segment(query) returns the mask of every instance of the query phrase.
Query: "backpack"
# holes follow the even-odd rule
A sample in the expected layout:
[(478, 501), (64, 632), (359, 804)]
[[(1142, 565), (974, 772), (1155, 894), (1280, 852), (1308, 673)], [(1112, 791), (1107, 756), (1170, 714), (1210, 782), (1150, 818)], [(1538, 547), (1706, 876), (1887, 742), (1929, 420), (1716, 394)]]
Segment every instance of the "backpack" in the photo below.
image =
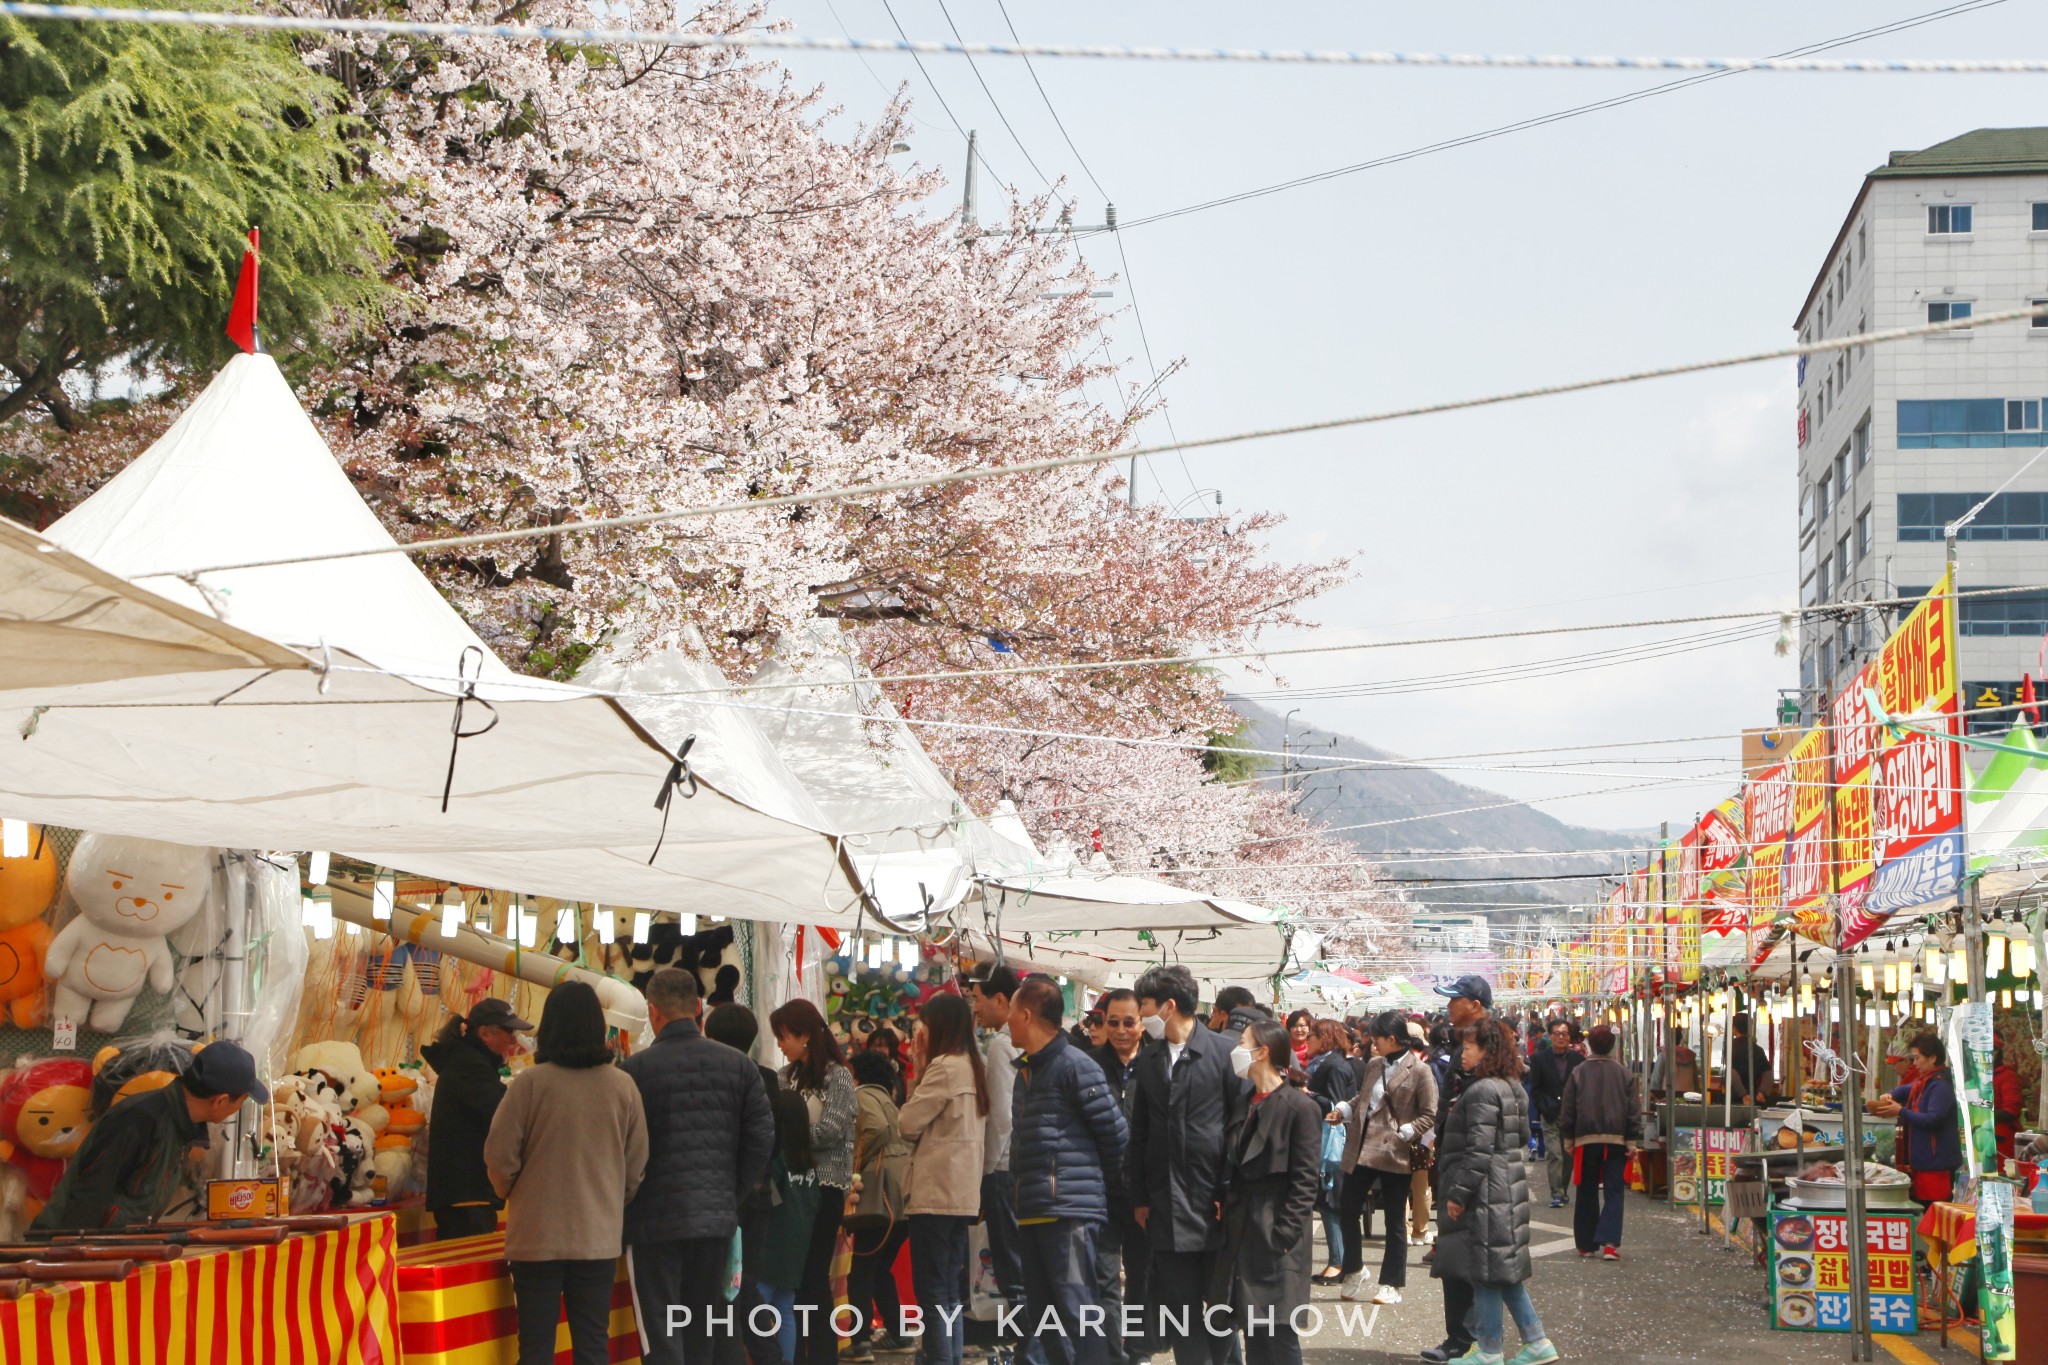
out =
[(885, 1090), (877, 1086), (862, 1086), (856, 1095), (860, 1113), (855, 1132), (882, 1130), (881, 1140), (857, 1146), (854, 1169), (859, 1185), (842, 1224), (852, 1232), (891, 1231), (895, 1222), (904, 1216), (906, 1183), (912, 1147), (899, 1135), (897, 1106)]

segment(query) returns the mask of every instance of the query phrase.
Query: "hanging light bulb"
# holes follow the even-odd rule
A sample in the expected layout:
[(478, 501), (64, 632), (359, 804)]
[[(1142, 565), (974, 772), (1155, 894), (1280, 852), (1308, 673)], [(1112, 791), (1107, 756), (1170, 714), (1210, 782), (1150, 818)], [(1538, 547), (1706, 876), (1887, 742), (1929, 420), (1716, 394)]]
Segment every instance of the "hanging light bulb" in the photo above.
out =
[(1968, 979), (1968, 965), (1964, 949), (1955, 949), (1950, 953), (1948, 963), (1948, 981), (1953, 984), (1960, 984)]
[(324, 940), (332, 939), (334, 932), (334, 919), (331, 902), (325, 901), (315, 901), (315, 939)]
[(373, 920), (386, 923), (390, 920), (395, 899), (395, 879), (389, 876), (379, 876), (373, 884), (372, 911)]
[(639, 911), (634, 913), (633, 924), (633, 942), (638, 945), (644, 945), (648, 943), (650, 935), (652, 915), (648, 912)]
[(1870, 961), (1863, 961), (1859, 967), (1859, 977), (1862, 989), (1866, 992), (1874, 993), (1876, 985), (1876, 968)]
[(1889, 1029), (1891, 1025), (1891, 1017), (1889, 1009), (1880, 1007), (1876, 1012), (1876, 1026), (1881, 1030)]
[(917, 942), (912, 939), (905, 939), (898, 944), (898, 965), (905, 970), (914, 970), (919, 964), (921, 954)]
[(558, 913), (555, 937), (557, 942), (566, 946), (573, 946), (580, 941), (580, 926), (579, 917), (575, 909), (565, 906)]
[(2013, 1005), (2014, 993), (2009, 990), (2001, 990), (1999, 994), (2001, 1006), (2006, 1009), (2011, 1009)]
[(330, 854), (325, 851), (316, 851), (308, 853), (308, 882), (316, 887), (328, 882), (330, 871)]
[(0, 856), (12, 859), (28, 857), (30, 852), (29, 826), (27, 821), (12, 819), (0, 819)]
[(2015, 976), (2024, 978), (2034, 975), (2036, 965), (2032, 941), (2027, 938), (2015, 938), (2010, 946), (2011, 969)]
[(680, 932), (685, 937), (698, 933), (698, 916), (694, 914), (679, 914), (677, 918)]
[(1887, 962), (1882, 969), (1883, 990), (1886, 995), (1895, 995), (1898, 990), (1898, 972), (1895, 964)]
[(315, 898), (309, 893), (302, 896), (302, 926), (310, 928), (316, 927), (318, 922), (318, 911)]
[(1993, 977), (2002, 974), (2005, 969), (2007, 956), (2007, 937), (2001, 933), (1987, 936), (1985, 943), (1986, 957), (1986, 974)]
[(1928, 983), (1933, 986), (1941, 986), (1947, 982), (1948, 957), (1938, 946), (1931, 943), (1927, 947), (1925, 973)]
[(1809, 982), (1803, 982), (1800, 987), (1799, 998), (1800, 1013), (1811, 1013), (1815, 1005), (1815, 995), (1813, 985)]
[(465, 904), (460, 889), (451, 885), (446, 892), (441, 927), (441, 935), (445, 938), (453, 938), (457, 936), (465, 917)]
[(612, 910), (594, 905), (593, 912), (594, 932), (599, 940), (606, 945), (612, 943), (616, 937), (616, 924), (615, 915)]

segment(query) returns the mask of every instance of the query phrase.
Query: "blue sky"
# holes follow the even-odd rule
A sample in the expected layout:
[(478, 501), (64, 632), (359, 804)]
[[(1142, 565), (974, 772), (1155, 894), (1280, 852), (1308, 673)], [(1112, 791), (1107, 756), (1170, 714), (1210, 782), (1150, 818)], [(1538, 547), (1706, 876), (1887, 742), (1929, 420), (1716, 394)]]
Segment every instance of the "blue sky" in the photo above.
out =
[[(1473, 395), (1790, 343), (1793, 316), (1865, 172), (1896, 148), (1918, 148), (1974, 128), (2048, 122), (2048, 77), (1752, 74), (1121, 233), (1130, 276), (1115, 289), (1114, 349), (1145, 377), (1133, 292), (1157, 363), (1187, 362), (1166, 393), (1181, 438)], [(1790, 605), (1796, 597), (1794, 367), (1788, 362), (1702, 376), (1154, 461), (1140, 477), (1141, 496), (1175, 502), (1217, 488), (1227, 509), (1284, 513), (1276, 555), (1354, 558), (1355, 579), (1314, 606), (1317, 644)], [(964, 59), (802, 54), (787, 63), (858, 120), (906, 80), (916, 107), (912, 159), (958, 176), (965, 154), (957, 126), (977, 128), (994, 177), (1030, 194), (1063, 177), (1081, 223), (1100, 222), (1103, 186), (1125, 221), (1662, 83), (1658, 73), (1397, 69), (1038, 60), (1033, 65), (1077, 159), (1022, 62), (1012, 59)], [(1655, 633), (1331, 655), (1280, 669), (1297, 689), (1399, 684), (1376, 695), (1262, 702), (1417, 757), (1696, 736), (1699, 742), (1569, 757), (1580, 770), (1660, 776), (1647, 759), (1691, 755), (1700, 784), (1545, 801), (1542, 808), (1576, 823), (1635, 827), (1688, 819), (1734, 785), (1738, 729), (1763, 723), (1797, 669), (1761, 638), (1487, 687), (1397, 681), (1641, 643)], [(1738, 56), (1771, 54), (1932, 11), (1935, 3), (1436, 5), (1002, 2), (1025, 40), (1134, 44)], [(2011, 0), (1839, 50), (1869, 56), (2048, 57), (2048, 23), (2039, 7)], [(911, 37), (984, 39), (1009, 37), (996, 0), (889, 0)], [(820, 35), (894, 36), (883, 0), (783, 0), (772, 12)], [(1523, 798), (1622, 786), (1624, 778), (1502, 773), (1469, 778)], [(1103, 272), (1121, 273), (1115, 242), (1094, 237), (1083, 248)], [(984, 170), (984, 218), (1000, 216)]]

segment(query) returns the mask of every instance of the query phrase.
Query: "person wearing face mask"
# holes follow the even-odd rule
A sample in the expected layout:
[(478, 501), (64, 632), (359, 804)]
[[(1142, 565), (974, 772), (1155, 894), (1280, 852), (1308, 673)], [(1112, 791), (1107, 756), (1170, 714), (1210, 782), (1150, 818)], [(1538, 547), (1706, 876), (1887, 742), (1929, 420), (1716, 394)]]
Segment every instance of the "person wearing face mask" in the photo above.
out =
[(499, 1072), (503, 1063), (522, 1050), (520, 1034), (531, 1034), (535, 1025), (517, 1016), (507, 1001), (490, 996), (478, 1002), (466, 1016), (452, 1018), (420, 1053), (435, 1074), (434, 1097), (428, 1120), (433, 1137), (427, 1156), (426, 1206), (435, 1216), (437, 1239), (447, 1240), (495, 1232), (500, 1202), (492, 1185), (484, 1155), (485, 1144), (506, 1088)]
[(1243, 1335), (1247, 1365), (1299, 1365), (1303, 1355), (1291, 1316), (1310, 1301), (1313, 1251), (1310, 1222), (1320, 1181), (1321, 1142), (1318, 1104), (1303, 1089), (1308, 1079), (1295, 1062), (1289, 1030), (1269, 1019), (1245, 1027), (1232, 1054), (1233, 1070), (1251, 1083), (1246, 1117), (1232, 1144), (1227, 1169), (1224, 1246), (1218, 1268), (1235, 1274), (1233, 1301)]
[(1135, 1222), (1144, 1230), (1152, 1261), (1147, 1329), (1164, 1335), (1172, 1321), (1176, 1365), (1216, 1365), (1225, 1359), (1233, 1334), (1205, 1327), (1204, 1310), (1213, 1302), (1216, 1259), (1222, 1244), (1222, 1207), (1230, 1153), (1245, 1115), (1251, 1087), (1231, 1064), (1232, 1041), (1208, 1028), (1197, 1014), (1197, 987), (1189, 970), (1177, 964), (1152, 968), (1133, 987), (1141, 1005), (1154, 1009), (1146, 1030), (1156, 1030), (1163, 1045), (1138, 1059), (1131, 1081), (1131, 1146), (1126, 1168), (1127, 1191)]
[[(1436, 993), (1447, 998), (1449, 1054), (1439, 1088), (1435, 1131), (1440, 1135), (1446, 1132), (1448, 1119), (1471, 1077), (1456, 1033), (1491, 1018), (1493, 999), (1490, 983), (1482, 976), (1468, 975), (1447, 986), (1437, 986)], [(1467, 1354), (1473, 1348), (1472, 1317), (1475, 1300), (1473, 1284), (1453, 1265), (1433, 1264), (1432, 1271), (1442, 1286), (1447, 1337), (1442, 1344), (1419, 1353), (1427, 1365), (1439, 1365)], [(1438, 1198), (1442, 1199), (1442, 1157), (1440, 1148)], [(1439, 1203), (1438, 1227), (1446, 1226)]]

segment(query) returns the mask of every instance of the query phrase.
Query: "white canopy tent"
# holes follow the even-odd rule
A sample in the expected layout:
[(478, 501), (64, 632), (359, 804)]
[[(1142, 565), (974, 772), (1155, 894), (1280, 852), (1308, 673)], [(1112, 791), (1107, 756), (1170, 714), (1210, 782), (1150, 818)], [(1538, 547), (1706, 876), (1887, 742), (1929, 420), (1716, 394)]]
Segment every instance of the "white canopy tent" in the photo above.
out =
[[(0, 772), (0, 811), (12, 816), (188, 843), (263, 848), (330, 848), (433, 877), (549, 894), (717, 914), (816, 919), (821, 889), (840, 873), (837, 852), (793, 782), (776, 783), (716, 708), (678, 708), (660, 736), (608, 700), (509, 673), (404, 555), (391, 554), (178, 576), (208, 565), (385, 547), (393, 543), (339, 467), (268, 356), (237, 356), (160, 440), (49, 532), (49, 539), (130, 585), (122, 592), (164, 617), (222, 621), (236, 640), (254, 636), (273, 647), (250, 665), (97, 682), (1, 674), (0, 714), (14, 731), (32, 730)], [(0, 582), (0, 618), (33, 619), (46, 589)], [(695, 732), (687, 783), (662, 813), (655, 801), (682, 774), (672, 751)], [(274, 648), (287, 645), (302, 657), (287, 669)]]

